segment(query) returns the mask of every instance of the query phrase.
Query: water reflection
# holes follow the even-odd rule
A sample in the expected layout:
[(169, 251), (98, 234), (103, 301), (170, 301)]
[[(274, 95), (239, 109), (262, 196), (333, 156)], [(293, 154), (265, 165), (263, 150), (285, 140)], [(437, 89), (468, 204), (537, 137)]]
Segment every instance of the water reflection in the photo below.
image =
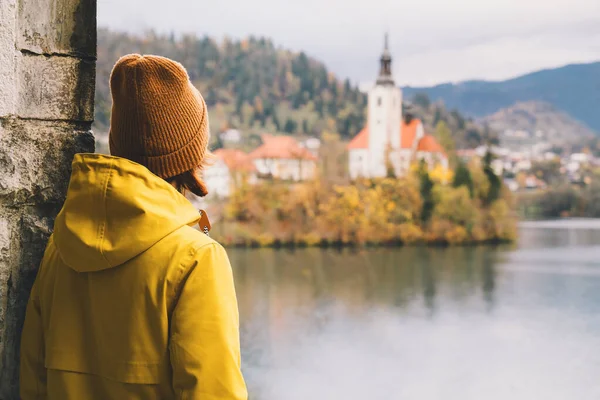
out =
[(299, 250), (235, 250), (229, 252), (235, 275), (240, 311), (245, 372), (253, 400), (336, 399), (531, 399), (600, 398), (600, 387), (595, 377), (600, 370), (600, 358), (586, 350), (600, 346), (600, 266), (597, 259), (600, 231), (527, 227), (518, 246), (438, 248), (409, 247), (396, 249), (340, 250), (303, 249)]
[(459, 303), (471, 301), (473, 296), (479, 296), (488, 305), (488, 312), (494, 309), (495, 267), (500, 251), (481, 247), (455, 248), (412, 248), (359, 250), (345, 249), (340, 251), (316, 249), (288, 250), (263, 249), (259, 250), (236, 250), (230, 252), (231, 261), (235, 268), (242, 321), (264, 320), (265, 324), (280, 323), (269, 318), (283, 319), (290, 310), (316, 314), (323, 310), (340, 307), (354, 314), (366, 313), (373, 307), (383, 306), (395, 308), (420, 307), (431, 317), (441, 305), (437, 298), (442, 291), (445, 305), (449, 301)]

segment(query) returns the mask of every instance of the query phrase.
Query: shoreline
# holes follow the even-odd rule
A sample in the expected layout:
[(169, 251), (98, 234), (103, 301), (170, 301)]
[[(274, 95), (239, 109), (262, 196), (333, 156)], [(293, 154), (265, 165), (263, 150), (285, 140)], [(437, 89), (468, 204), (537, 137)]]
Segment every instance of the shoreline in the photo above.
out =
[(356, 242), (346, 242), (322, 240), (317, 243), (312, 243), (289, 241), (282, 241), (276, 240), (272, 243), (264, 244), (254, 240), (234, 243), (225, 243), (219, 238), (214, 239), (226, 248), (239, 249), (259, 249), (263, 248), (280, 249), (300, 249), (309, 248), (332, 249), (337, 249), (389, 248), (412, 247), (442, 248), (451, 247), (471, 247), (486, 246), (493, 247), (514, 244), (518, 240), (504, 239), (489, 239), (478, 241), (467, 241), (460, 243), (452, 243), (445, 241), (435, 241), (431, 242), (421, 241), (406, 243), (399, 241), (385, 242), (381, 243), (371, 242), (362, 243)]

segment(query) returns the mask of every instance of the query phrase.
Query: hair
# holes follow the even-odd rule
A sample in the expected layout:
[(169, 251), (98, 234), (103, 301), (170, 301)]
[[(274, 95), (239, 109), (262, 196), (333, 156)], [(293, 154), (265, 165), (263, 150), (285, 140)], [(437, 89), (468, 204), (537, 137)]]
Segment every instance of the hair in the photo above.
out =
[(212, 164), (215, 156), (207, 150), (202, 164), (195, 168), (178, 175), (164, 179), (169, 183), (173, 185), (178, 191), (184, 195), (185, 195), (188, 190), (197, 196), (202, 197), (208, 195), (208, 190), (202, 178), (202, 173), (204, 169)]

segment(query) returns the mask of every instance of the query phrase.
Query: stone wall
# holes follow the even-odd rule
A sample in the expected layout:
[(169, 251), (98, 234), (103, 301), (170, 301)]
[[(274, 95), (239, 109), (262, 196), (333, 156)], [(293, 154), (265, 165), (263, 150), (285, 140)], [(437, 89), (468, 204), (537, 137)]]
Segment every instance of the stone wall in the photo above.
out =
[(0, 400), (18, 399), (18, 369), (20, 333), (23, 322), (26, 304), (32, 284), (56, 215), (63, 202), (67, 187), (72, 157), (77, 152), (94, 152), (94, 139), (90, 130), (93, 112), (96, 46), (96, 0), (0, 0)]

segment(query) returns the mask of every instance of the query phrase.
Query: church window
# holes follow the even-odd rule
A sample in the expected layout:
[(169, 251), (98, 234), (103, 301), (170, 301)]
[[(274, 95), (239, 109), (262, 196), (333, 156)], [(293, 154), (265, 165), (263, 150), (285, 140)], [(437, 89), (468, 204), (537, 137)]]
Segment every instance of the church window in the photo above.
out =
[(381, 106), (382, 102), (382, 98), (380, 97), (378, 97), (377, 102), (377, 106)]

